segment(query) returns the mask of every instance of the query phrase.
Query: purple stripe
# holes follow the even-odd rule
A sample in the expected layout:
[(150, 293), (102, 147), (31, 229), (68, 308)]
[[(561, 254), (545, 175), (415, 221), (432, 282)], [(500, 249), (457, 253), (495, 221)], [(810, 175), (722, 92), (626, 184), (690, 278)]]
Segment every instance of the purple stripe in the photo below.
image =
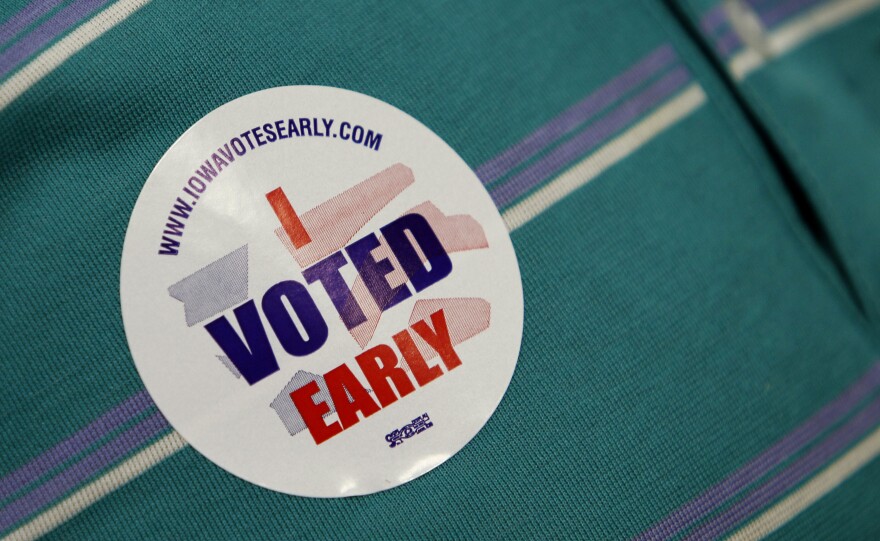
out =
[(0, 511), (0, 533), (25, 519), (48, 504), (54, 501), (110, 465), (116, 462), (169, 428), (169, 425), (161, 413), (157, 412), (130, 428), (100, 448), (95, 452), (20, 499), (15, 501)]
[[(700, 19), (700, 27), (704, 34), (710, 37), (723, 28), (727, 28), (729, 22), (727, 13), (724, 11), (723, 3), (719, 3), (714, 7), (706, 11)], [(746, 0), (746, 4), (754, 11), (769, 1), (767, 0)]]
[(154, 405), (147, 392), (143, 390), (119, 404), (79, 431), (18, 469), (4, 476), (0, 481), (0, 502), (4, 499), (38, 479), (54, 468), (60, 465), (74, 456), (82, 452), (109, 433)]
[(806, 479), (863, 436), (880, 422), (880, 399), (876, 399), (857, 415), (805, 455), (796, 461), (772, 479), (752, 492), (745, 498), (689, 535), (686, 539), (691, 540), (715, 538), (751, 516)]
[(658, 48), (622, 73), (579, 102), (570, 107), (519, 142), (497, 156), (478, 167), (475, 172), (485, 185), (501, 177), (561, 137), (575, 129), (580, 125), (643, 83), (660, 70), (676, 60), (676, 53), (670, 45), (665, 45)]
[(788, 0), (790, 1), (780, 3), (771, 9), (766, 10), (759, 14), (762, 21), (765, 26), (771, 27), (800, 12), (812, 6), (823, 2), (825, 0)]
[(712, 512), (732, 496), (764, 475), (814, 440), (827, 429), (838, 422), (862, 401), (880, 387), (880, 362), (873, 365), (860, 379), (798, 427), (744, 466), (696, 498), (678, 509), (637, 537), (637, 541), (668, 539)]
[(730, 30), (719, 36), (715, 41), (715, 46), (716, 50), (721, 57), (726, 58), (733, 52), (741, 47), (742, 43), (737, 33), (732, 30)]
[(713, 34), (715, 30), (727, 23), (727, 16), (722, 4), (720, 3), (704, 13), (700, 21), (700, 26), (704, 33), (708, 35)]
[(4, 45), (26, 28), (47, 14), (63, 1), (61, 0), (35, 0), (33, 1), (2, 24), (0, 24), (0, 46)]
[(108, 2), (108, 0), (77, 0), (58, 12), (49, 19), (0, 54), (0, 78), (5, 77), (23, 62), (64, 32), (75, 26), (88, 15)]
[(625, 102), (580, 133), (535, 163), (492, 190), (491, 196), (499, 208), (504, 207), (534, 187), (552, 174), (586, 153), (606, 140), (614, 134), (679, 89), (690, 80), (690, 74), (682, 67), (678, 67), (661, 78), (639, 94)]

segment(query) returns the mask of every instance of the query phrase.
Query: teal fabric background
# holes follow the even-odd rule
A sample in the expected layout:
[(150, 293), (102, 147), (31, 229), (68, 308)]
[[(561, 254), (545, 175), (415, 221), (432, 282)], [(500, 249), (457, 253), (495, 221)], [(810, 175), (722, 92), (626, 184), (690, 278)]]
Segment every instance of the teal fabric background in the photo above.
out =
[(835, 30), (776, 62), (746, 82), (746, 94), (798, 172), (798, 176), (828, 227), (876, 329), (880, 332), (880, 242), (876, 239), (880, 226), (880, 50), (880, 12), (875, 11), (846, 27)]
[[(878, 358), (878, 336), (800, 220), (765, 151), (717, 74), (667, 10), (652, 2), (309, 3), (244, 6), (234, 2), (154, 2), (75, 56), (0, 114), (0, 200), (2, 371), (0, 473), (14, 469), (143, 387), (129, 355), (119, 313), (119, 259), (127, 222), (141, 187), (157, 160), (181, 133), (209, 111), (243, 94), (278, 85), (328, 85), (356, 90), (398, 106), (434, 130), (476, 168), (655, 48), (670, 41), (709, 97), (705, 106), (513, 234), (526, 292), (522, 356), (508, 394), (483, 431), (454, 458), (428, 475), (385, 493), (344, 500), (303, 499), (269, 492), (230, 476), (188, 447), (57, 529), (51, 538), (478, 539), (624, 538), (637, 534), (757, 454), (847, 387)], [(815, 508), (825, 531), (868, 535), (878, 527), (868, 508), (848, 504), (880, 498), (876, 463)], [(853, 183), (845, 214), (876, 219), (860, 202), (876, 201), (869, 163), (845, 174)], [(800, 539), (816, 525), (804, 516), (779, 533), (780, 537)], [(815, 159), (803, 172), (823, 178), (845, 161)], [(850, 268), (877, 278), (876, 260), (855, 251)], [(770, 94), (762, 98), (775, 114), (793, 116)], [(864, 242), (877, 244), (876, 220), (864, 226)], [(754, 80), (757, 89), (765, 78), (787, 78), (777, 69)], [(847, 125), (872, 133), (868, 118)]]
[[(855, 286), (858, 297), (876, 329), (880, 329), (880, 243), (876, 240), (880, 225), (880, 69), (880, 11), (874, 9), (848, 24), (832, 29), (783, 56), (769, 60), (766, 66), (735, 85), (796, 174), (797, 180), (816, 209), (847, 274)], [(675, 0), (691, 18), (694, 27), (698, 29), (701, 16), (720, 3), (710, 0)], [(778, 2), (751, 2), (765, 10)], [(820, 8), (834, 3), (814, 2)], [(709, 50), (713, 50), (711, 39), (706, 39)]]

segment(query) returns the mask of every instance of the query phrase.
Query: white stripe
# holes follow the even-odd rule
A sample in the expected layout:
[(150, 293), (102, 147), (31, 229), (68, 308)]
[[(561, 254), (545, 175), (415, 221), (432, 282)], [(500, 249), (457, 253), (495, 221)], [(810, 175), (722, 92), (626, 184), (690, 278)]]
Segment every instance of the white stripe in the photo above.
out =
[(502, 216), (510, 231), (517, 229), (568, 195), (628, 156), (657, 135), (691, 113), (705, 102), (706, 96), (702, 88), (694, 82), (675, 97), (641, 121), (601, 147), (591, 155), (562, 173), (552, 181), (524, 200), (504, 212)]
[(148, 470), (156, 464), (180, 450), (187, 445), (183, 439), (175, 430), (161, 439), (140, 451), (100, 477), (94, 480), (8, 535), (1, 541), (22, 541), (35, 539), (50, 532), (107, 495)]
[(734, 78), (741, 80), (773, 58), (781, 55), (793, 49), (809, 39), (817, 35), (856, 17), (880, 5), (880, 0), (839, 0), (829, 2), (806, 13), (781, 26), (767, 35), (766, 47), (770, 56), (766, 57), (753, 48), (747, 48), (734, 56), (728, 63), (728, 67)]
[(0, 85), (0, 111), (6, 107), (35, 84), (58, 67), (69, 58), (125, 19), (137, 10), (147, 4), (151, 0), (119, 0), (59, 41), (39, 55), (14, 74), (6, 81)]
[(880, 454), (880, 427), (868, 437), (826, 468), (822, 472), (796, 491), (778, 503), (730, 537), (727, 541), (749, 541), (761, 539), (768, 536), (838, 486)]

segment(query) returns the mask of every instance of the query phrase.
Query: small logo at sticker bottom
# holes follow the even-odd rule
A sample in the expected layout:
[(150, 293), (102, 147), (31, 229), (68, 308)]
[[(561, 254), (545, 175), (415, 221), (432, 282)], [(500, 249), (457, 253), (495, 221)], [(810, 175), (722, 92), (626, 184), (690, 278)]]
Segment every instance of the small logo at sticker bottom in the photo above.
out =
[(484, 425), (501, 400), (514, 371), (522, 332), (522, 288), (514, 251), (502, 219), (477, 177), (448, 145), (418, 121), (386, 103), (349, 91), (323, 87), (279, 87), (244, 96), (215, 110), (192, 126), (163, 156), (145, 184), (130, 220), (122, 256), (121, 299), (125, 329), (136, 366), (155, 402), (174, 427), (199, 452), (234, 475), (267, 488), (295, 495), (327, 497), (367, 494), (400, 485), (438, 466), (464, 446)]
[(393, 448), (402, 444), (404, 439), (410, 438), (424, 431), (433, 426), (427, 413), (413, 419), (411, 423), (393, 431), (385, 436), (385, 440), (390, 443), (390, 447)]

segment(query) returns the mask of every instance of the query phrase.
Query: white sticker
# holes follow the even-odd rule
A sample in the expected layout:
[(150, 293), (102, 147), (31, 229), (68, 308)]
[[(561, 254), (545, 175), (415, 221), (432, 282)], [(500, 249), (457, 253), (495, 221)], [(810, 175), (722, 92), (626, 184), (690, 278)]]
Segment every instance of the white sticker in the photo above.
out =
[(137, 369), (156, 404), (177, 431), (199, 452), (228, 472), (265, 488), (301, 496), (332, 497), (368, 494), (406, 483), (443, 463), (475, 436), (499, 404), (514, 372), (522, 335), (523, 299), (518, 265), (506, 227), (484, 187), (464, 161), (431, 130), (395, 107), (356, 92), (326, 87), (296, 86), (269, 89), (238, 98), (203, 117), (172, 145), (149, 176), (130, 219), (121, 263), (121, 303), (126, 334)]

